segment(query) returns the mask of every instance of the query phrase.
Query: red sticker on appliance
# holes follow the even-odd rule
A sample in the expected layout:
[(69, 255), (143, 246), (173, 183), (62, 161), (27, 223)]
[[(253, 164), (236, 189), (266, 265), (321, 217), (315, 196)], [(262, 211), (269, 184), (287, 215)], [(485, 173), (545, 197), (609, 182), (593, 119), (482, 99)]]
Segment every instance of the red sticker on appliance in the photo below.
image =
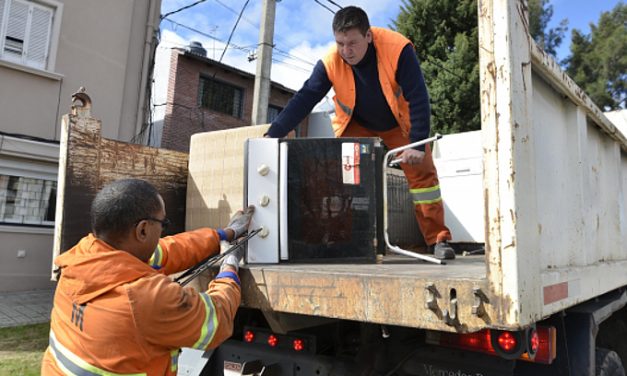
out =
[(344, 184), (359, 185), (360, 183), (360, 143), (342, 143), (342, 175)]

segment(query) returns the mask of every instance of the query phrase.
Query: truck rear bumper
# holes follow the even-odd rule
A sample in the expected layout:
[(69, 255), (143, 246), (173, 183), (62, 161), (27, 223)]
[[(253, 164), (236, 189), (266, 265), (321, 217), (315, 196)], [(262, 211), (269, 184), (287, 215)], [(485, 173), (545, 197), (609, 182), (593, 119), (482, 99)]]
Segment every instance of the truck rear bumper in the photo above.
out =
[(345, 360), (338, 358), (309, 354), (296, 354), (292, 351), (278, 350), (269, 350), (265, 347), (233, 340), (228, 340), (215, 350), (211, 357), (210, 362), (201, 375), (229, 375), (229, 371), (236, 372), (231, 374), (239, 374), (246, 363), (259, 362), (265, 369), (261, 375), (265, 376), (270, 375), (275, 376), (292, 375), (307, 376), (344, 375), (355, 375), (357, 367), (355, 363), (350, 359)]
[[(364, 364), (360, 364), (350, 357), (346, 359), (310, 354), (295, 354), (291, 351), (275, 350), (270, 350), (266, 347), (247, 344), (239, 341), (229, 340), (219, 347), (213, 354), (209, 364), (201, 375), (227, 375), (240, 374), (245, 364), (257, 363), (265, 368), (260, 375), (267, 376), (326, 376), (357, 375), (369, 370)], [(515, 362), (484, 354), (447, 349), (429, 346), (420, 346), (415, 351), (411, 352), (395, 365), (382, 372), (410, 376), (504, 376), (513, 375)]]

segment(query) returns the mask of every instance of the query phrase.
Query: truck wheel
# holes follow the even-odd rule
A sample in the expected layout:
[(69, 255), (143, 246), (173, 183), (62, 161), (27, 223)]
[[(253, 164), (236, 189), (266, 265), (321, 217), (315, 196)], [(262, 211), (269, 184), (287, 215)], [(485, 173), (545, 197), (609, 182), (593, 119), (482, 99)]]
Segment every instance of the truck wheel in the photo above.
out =
[(622, 363), (620, 358), (616, 352), (607, 349), (601, 348), (596, 348), (595, 355), (595, 376), (625, 376), (625, 370)]

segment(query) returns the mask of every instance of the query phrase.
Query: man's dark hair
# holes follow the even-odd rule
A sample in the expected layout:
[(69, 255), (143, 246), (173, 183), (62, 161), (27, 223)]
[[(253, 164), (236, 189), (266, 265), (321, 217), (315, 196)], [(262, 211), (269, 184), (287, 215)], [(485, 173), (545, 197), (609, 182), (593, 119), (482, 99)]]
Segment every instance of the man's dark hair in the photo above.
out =
[(365, 36), (370, 27), (368, 17), (364, 10), (355, 6), (347, 6), (337, 12), (334, 17), (332, 25), (334, 33), (341, 32), (345, 32), (356, 27), (364, 37)]
[(125, 235), (131, 229), (141, 220), (151, 217), (158, 213), (161, 208), (161, 204), (158, 191), (153, 185), (143, 180), (137, 179), (121, 179), (113, 182), (105, 186), (96, 196), (91, 206), (91, 219), (92, 231), (97, 235), (105, 235), (117, 237)]

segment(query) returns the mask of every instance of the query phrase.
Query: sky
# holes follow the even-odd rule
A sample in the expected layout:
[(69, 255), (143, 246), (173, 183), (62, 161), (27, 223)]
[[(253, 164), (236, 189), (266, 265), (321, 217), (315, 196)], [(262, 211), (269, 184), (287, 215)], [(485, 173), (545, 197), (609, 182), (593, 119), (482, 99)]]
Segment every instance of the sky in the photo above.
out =
[[(368, 13), (372, 26), (389, 27), (398, 14), (402, 4), (402, 0), (354, 0), (350, 2), (346, 0), (281, 0), (276, 2), (276, 14), (272, 74), (272, 80), (297, 91), (309, 75), (316, 61), (320, 59), (333, 42), (331, 27), (333, 12), (338, 11), (338, 6), (357, 5)], [(254, 74), (257, 60), (249, 61), (258, 43), (262, 4), (263, 0), (207, 0), (190, 8), (168, 16), (161, 24), (161, 49), (188, 46), (190, 41), (200, 41), (207, 50), (208, 57)], [(597, 23), (601, 13), (612, 9), (621, 1), (617, 0), (550, 0), (554, 13), (549, 27), (555, 27), (562, 19), (567, 18), (569, 22), (565, 40), (557, 51), (559, 61), (566, 58), (569, 52), (571, 30), (575, 28), (589, 34), (589, 23)], [(162, 0), (162, 15), (196, 2), (196, 0)], [(230, 47), (224, 54), (224, 48), (243, 8), (244, 10), (230, 41)]]
[(597, 24), (602, 13), (610, 11), (622, 1), (616, 0), (551, 0), (550, 3), (553, 7), (553, 16), (549, 25), (550, 29), (556, 27), (562, 19), (568, 19), (568, 29), (565, 39), (557, 50), (558, 60), (562, 60), (570, 54), (570, 37), (573, 29), (577, 29), (586, 34), (590, 34), (590, 23)]

